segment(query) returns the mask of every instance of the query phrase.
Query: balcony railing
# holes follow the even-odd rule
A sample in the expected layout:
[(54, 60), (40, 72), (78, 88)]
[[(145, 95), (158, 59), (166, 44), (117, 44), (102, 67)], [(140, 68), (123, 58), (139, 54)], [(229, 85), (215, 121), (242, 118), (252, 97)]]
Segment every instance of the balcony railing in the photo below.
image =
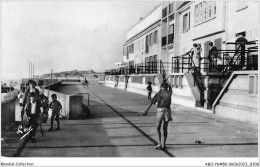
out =
[(133, 66), (128, 66), (121, 68), (108, 70), (104, 73), (107, 75), (125, 75), (142, 74), (161, 74), (163, 73), (163, 69), (167, 71), (167, 70), (171, 64), (172, 63), (168, 63), (164, 62), (162, 63), (159, 61), (151, 61), (153, 62), (148, 62), (144, 63), (136, 64)]
[[(199, 64), (199, 67), (200, 71), (211, 72), (218, 72), (225, 73), (234, 71), (251, 70), (258, 70), (258, 58), (257, 51), (255, 50), (247, 50), (243, 51), (239, 50), (218, 50), (218, 54), (217, 56), (212, 58), (212, 63), (211, 61), (210, 63), (208, 58), (202, 58)], [(192, 56), (188, 54), (183, 54), (185, 55), (173, 57), (172, 60), (172, 72), (178, 73), (181, 72), (183, 73), (192, 71)]]

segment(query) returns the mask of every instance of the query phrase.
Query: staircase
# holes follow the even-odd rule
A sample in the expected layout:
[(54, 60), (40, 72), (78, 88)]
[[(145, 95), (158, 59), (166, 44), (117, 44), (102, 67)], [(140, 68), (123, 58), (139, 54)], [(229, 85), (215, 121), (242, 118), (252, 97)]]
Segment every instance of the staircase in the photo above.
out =
[(194, 86), (197, 86), (200, 93), (200, 101), (201, 105), (203, 105), (205, 101), (204, 97), (204, 93), (205, 87), (204, 82), (205, 76), (204, 76), (200, 73), (200, 69), (197, 67), (196, 67), (194, 62), (193, 61), (192, 57), (191, 52), (188, 53), (189, 57), (189, 71), (193, 70), (191, 71), (193, 72), (191, 72), (194, 79)]

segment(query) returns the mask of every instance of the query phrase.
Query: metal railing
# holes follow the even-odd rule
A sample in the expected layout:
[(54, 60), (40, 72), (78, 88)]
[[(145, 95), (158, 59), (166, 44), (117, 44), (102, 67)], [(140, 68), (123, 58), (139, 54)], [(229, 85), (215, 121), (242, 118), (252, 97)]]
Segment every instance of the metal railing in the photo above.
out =
[[(221, 72), (228, 73), (233, 71), (252, 70), (257, 70), (258, 68), (258, 55), (256, 54), (258, 50), (243, 50), (245, 51), (237, 50), (218, 50), (218, 54), (214, 57), (212, 57), (212, 61), (211, 61), (207, 58), (201, 58), (199, 65), (199, 71), (212, 72)], [(185, 55), (177, 56), (172, 58), (172, 71), (176, 73), (181, 72), (190, 72), (192, 68), (192, 57), (189, 53), (183, 54)]]
[(171, 65), (171, 63), (169, 63), (158, 61), (151, 61), (153, 62), (148, 62), (144, 63), (136, 64), (133, 66), (128, 66), (120, 68), (108, 70), (104, 73), (107, 75), (126, 75), (143, 74), (162, 74), (167, 71), (169, 71), (166, 69), (169, 69)]

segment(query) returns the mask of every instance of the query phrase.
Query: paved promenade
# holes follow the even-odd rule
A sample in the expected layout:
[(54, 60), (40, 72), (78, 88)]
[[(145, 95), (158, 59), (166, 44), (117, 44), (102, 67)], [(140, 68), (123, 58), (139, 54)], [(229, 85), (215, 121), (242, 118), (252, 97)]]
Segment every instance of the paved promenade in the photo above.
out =
[[(38, 130), (37, 135), (37, 143), (25, 142), (19, 139), (15, 132), (9, 132), (8, 138), (2, 143), (2, 156), (37, 157), (258, 157), (258, 148), (257, 125), (248, 124), (224, 118), (198, 110), (176, 105), (172, 108), (173, 114), (173, 120), (169, 125), (169, 133), (166, 150), (155, 150), (154, 147), (157, 139), (155, 127), (155, 114), (156, 108), (153, 106), (147, 116), (142, 116), (140, 111), (144, 109), (149, 103), (146, 97), (141, 95), (131, 93), (97, 84), (91, 84), (89, 88), (85, 88), (81, 85), (72, 85), (63, 87), (60, 91), (64, 93), (90, 93), (90, 106), (91, 118), (83, 120), (61, 120), (61, 131), (46, 132), (49, 127), (49, 119), (47, 124), (43, 125), (44, 133), (43, 138)], [(194, 143), (197, 140), (201, 140), (201, 144)]]

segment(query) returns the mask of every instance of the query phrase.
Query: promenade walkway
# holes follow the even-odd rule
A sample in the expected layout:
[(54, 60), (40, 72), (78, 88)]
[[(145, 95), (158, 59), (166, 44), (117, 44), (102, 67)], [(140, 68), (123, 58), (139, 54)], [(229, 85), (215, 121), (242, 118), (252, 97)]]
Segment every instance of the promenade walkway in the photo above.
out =
[[(173, 114), (173, 120), (169, 125), (169, 133), (166, 150), (155, 150), (154, 147), (157, 139), (155, 127), (155, 114), (156, 108), (153, 106), (147, 116), (142, 116), (140, 112), (149, 104), (147, 97), (98, 84), (90, 84), (89, 88), (85, 88), (81, 85), (71, 85), (67, 87), (63, 87), (60, 91), (65, 93), (90, 93), (90, 106), (91, 118), (83, 120), (61, 120), (61, 131), (46, 132), (49, 127), (49, 122), (43, 126), (44, 132), (43, 138), (38, 130), (37, 135), (37, 143), (25, 142), (15, 142), (20, 138), (15, 139), (15, 134), (10, 138), (11, 140), (6, 139), (2, 144), (2, 156), (37, 157), (258, 157), (258, 146), (257, 125), (235, 121), (186, 107), (176, 105), (172, 108)], [(201, 140), (201, 144), (194, 143), (197, 140)]]

